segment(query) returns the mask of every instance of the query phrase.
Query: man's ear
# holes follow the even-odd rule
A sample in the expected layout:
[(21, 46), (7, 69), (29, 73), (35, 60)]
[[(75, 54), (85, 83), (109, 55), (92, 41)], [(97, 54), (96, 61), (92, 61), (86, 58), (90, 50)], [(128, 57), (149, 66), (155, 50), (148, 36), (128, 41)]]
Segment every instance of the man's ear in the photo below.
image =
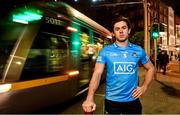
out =
[(129, 29), (128, 34), (130, 34), (131, 30), (132, 29)]

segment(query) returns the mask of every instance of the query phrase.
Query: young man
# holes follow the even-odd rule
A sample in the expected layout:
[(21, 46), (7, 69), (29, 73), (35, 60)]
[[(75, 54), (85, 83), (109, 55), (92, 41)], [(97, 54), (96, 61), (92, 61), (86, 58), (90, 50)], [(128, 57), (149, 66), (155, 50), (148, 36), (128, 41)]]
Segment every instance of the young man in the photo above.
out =
[[(130, 23), (128, 19), (124, 17), (121, 17), (117, 19), (113, 25), (113, 33), (116, 39), (115, 43), (112, 44), (103, 48), (100, 52), (97, 61), (96, 60), (95, 70), (93, 74), (92, 78), (90, 82), (88, 94), (86, 99), (83, 103), (82, 106), (84, 111), (87, 112), (91, 112), (95, 111), (96, 107), (96, 105), (94, 101), (94, 95), (96, 90), (97, 90), (101, 77), (101, 76), (106, 65), (107, 70), (106, 77), (106, 83), (105, 106), (105, 113), (108, 114), (141, 114), (142, 109), (139, 97), (144, 94), (153, 78), (154, 74), (154, 67), (149, 58), (141, 47), (131, 43), (128, 40), (128, 35), (130, 34), (131, 28)], [(139, 79), (138, 78), (138, 63), (141, 62), (147, 70), (147, 71), (144, 82), (141, 86), (138, 86)]]

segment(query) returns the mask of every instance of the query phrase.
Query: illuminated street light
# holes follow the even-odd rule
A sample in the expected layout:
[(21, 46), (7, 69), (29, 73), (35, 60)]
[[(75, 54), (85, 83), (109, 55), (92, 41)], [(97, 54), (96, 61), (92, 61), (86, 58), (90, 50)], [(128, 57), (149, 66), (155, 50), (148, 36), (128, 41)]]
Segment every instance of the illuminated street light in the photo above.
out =
[(92, 0), (92, 2), (101, 2), (106, 0)]

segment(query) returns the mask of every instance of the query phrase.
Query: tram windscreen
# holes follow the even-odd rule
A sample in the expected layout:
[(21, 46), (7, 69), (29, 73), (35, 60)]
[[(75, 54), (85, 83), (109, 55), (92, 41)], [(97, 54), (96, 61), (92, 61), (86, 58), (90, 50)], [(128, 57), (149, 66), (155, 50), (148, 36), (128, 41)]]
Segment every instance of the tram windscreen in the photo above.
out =
[(0, 22), (0, 77), (2, 80), (4, 70), (6, 66), (9, 61), (10, 55), (15, 44), (16, 44), (17, 40), (18, 39), (25, 28), (25, 25), (21, 24), (8, 21), (2, 20)]
[(21, 77), (21, 80), (38, 79), (38, 78), (51, 77), (65, 74), (65, 72), (67, 69), (67, 64), (69, 53), (68, 47), (69, 41), (69, 34), (64, 27), (65, 26), (60, 26), (49, 24), (45, 24), (44, 22), (41, 27), (28, 53), (28, 54), (24, 67)]

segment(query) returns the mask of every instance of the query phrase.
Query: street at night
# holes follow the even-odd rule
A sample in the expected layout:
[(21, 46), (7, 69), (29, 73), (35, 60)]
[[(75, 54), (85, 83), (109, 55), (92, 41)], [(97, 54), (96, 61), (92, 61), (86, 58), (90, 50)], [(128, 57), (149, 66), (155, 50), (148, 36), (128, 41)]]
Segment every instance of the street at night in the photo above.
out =
[[(96, 104), (96, 109), (92, 114), (104, 114), (104, 108), (109, 109), (105, 112), (119, 113), (140, 112), (142, 103), (142, 114), (180, 114), (180, 21), (179, 2), (174, 0), (79, 0), (1, 0), (0, 5), (0, 88), (0, 114), (86, 114), (94, 109)], [(120, 107), (121, 103), (125, 108), (124, 110)], [(118, 105), (115, 110), (113, 104)], [(95, 102), (93, 102), (93, 94)], [(132, 104), (132, 106), (127, 105)]]

